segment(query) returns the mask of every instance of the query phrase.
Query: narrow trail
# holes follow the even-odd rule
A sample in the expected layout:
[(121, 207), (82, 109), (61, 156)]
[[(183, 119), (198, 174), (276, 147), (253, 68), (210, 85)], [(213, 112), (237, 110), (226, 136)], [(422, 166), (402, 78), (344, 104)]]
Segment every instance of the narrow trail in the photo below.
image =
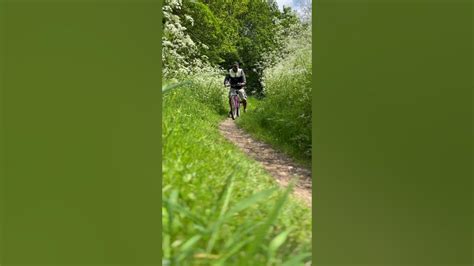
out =
[(311, 171), (297, 164), (287, 156), (275, 150), (268, 144), (255, 140), (248, 134), (241, 129), (237, 127), (235, 123), (232, 119), (229, 118), (220, 123), (219, 128), (221, 133), (230, 141), (251, 157), (262, 164), (265, 169), (271, 174), (280, 185), (287, 186), (294, 176), (298, 176), (298, 181), (294, 189), (294, 195), (310, 207), (312, 206), (312, 188)]

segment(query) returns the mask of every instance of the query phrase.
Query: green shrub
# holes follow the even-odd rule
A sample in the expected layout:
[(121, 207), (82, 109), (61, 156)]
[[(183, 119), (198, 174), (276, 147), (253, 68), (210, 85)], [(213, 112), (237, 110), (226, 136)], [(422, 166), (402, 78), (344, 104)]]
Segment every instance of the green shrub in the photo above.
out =
[(249, 112), (239, 121), (239, 125), (259, 138), (263, 139), (280, 148), (309, 166), (311, 161), (312, 144), (311, 141), (312, 119), (312, 69), (311, 34), (307, 30), (299, 39), (293, 40), (288, 44), (287, 50), (283, 53), (285, 56), (279, 60), (277, 64), (265, 70), (264, 74), (265, 96), (262, 100), (251, 99), (249, 106)]

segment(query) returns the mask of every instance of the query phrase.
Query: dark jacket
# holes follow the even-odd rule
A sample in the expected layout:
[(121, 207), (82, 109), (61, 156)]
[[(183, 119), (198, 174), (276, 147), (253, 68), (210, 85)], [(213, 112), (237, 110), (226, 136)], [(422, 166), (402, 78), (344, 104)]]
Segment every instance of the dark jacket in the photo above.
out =
[(242, 88), (243, 86), (236, 85), (239, 83), (244, 83), (245, 86), (246, 80), (245, 74), (243, 70), (244, 69), (239, 69), (241, 68), (237, 69), (237, 72), (234, 72), (233, 69), (230, 69), (224, 80), (224, 84), (229, 83), (230, 83), (231, 87), (236, 88)]

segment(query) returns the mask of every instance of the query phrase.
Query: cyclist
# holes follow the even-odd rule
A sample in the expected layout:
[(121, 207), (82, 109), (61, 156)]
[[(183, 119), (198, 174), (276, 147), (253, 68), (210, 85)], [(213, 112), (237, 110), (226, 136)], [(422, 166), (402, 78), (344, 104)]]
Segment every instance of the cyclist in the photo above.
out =
[[(243, 69), (239, 68), (239, 63), (235, 62), (232, 67), (228, 72), (226, 76), (224, 81), (224, 85), (230, 85), (231, 89), (236, 89), (243, 104), (244, 110), (244, 112), (246, 112), (247, 102), (247, 96), (245, 92), (244, 87), (246, 84), (246, 78)], [(230, 94), (230, 89), (229, 91), (229, 102), (230, 110), (233, 110), (232, 109)], [(228, 113), (230, 114), (232, 112), (231, 111)]]

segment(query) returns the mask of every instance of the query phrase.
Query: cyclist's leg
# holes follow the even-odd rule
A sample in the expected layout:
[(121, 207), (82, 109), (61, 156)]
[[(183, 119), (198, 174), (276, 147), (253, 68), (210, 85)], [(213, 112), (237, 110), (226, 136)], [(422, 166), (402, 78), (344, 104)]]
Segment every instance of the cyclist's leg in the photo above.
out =
[(241, 99), (243, 104), (244, 110), (244, 112), (246, 112), (247, 104), (247, 96), (245, 92), (244, 88), (243, 88), (239, 90), (239, 96)]

